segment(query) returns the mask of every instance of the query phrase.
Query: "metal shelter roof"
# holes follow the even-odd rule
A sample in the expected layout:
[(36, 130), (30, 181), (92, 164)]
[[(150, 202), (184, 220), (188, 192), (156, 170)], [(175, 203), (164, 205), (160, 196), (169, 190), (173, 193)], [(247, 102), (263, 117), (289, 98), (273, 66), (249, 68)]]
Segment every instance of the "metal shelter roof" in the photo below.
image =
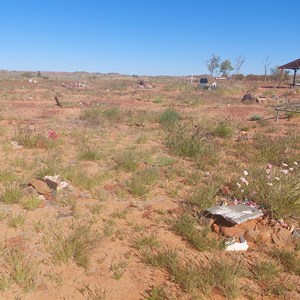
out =
[(298, 60), (295, 60), (279, 67), (277, 68), (282, 69), (293, 69), (295, 70), (300, 69), (300, 59), (296, 59)]

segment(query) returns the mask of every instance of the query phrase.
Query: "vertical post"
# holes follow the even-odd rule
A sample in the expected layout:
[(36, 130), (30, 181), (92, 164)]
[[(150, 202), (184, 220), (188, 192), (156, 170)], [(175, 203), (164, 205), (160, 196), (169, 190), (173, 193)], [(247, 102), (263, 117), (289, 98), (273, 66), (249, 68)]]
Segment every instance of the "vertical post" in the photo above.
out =
[(279, 116), (279, 110), (277, 110), (276, 117), (275, 123), (276, 121), (277, 123)]
[(191, 75), (191, 86), (193, 83), (193, 75)]
[(282, 68), (280, 72), (279, 83), (279, 89), (281, 86), (282, 80), (282, 76), (284, 68), (283, 70)]
[(294, 73), (293, 82), (293, 87), (295, 87), (296, 77), (297, 69), (294, 69)]

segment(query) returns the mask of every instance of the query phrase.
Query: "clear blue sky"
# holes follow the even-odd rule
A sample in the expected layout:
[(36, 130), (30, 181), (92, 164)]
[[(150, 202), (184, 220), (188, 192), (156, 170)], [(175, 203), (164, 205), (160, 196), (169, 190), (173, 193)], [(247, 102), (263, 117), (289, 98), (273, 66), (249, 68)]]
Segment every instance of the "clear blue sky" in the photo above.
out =
[(246, 56), (246, 61), (240, 72), (246, 74), (263, 74), (263, 61), (268, 55), (271, 62), (271, 67), (283, 64), (300, 57), (300, 19), (298, 13), (300, 9), (300, 0), (294, 0), (177, 0), (70, 0), (0, 0), (0, 69), (7, 70), (38, 71), (82, 71), (106, 73), (115, 72), (126, 74), (151, 75), (183, 75), (207, 73), (206, 61), (213, 54), (219, 55), (223, 60), (230, 59), (233, 63), (238, 55)]

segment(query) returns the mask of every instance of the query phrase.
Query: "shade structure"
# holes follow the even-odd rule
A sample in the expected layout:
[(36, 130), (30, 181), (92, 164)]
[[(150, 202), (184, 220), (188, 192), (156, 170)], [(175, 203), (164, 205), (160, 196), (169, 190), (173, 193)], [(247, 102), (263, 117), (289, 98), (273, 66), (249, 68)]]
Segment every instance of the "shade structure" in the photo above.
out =
[(282, 80), (282, 76), (283, 70), (287, 69), (294, 70), (294, 73), (292, 86), (294, 87), (296, 84), (296, 76), (297, 72), (300, 68), (300, 59), (296, 59), (298, 60), (295, 60), (279, 67), (277, 67), (281, 70), (280, 72), (280, 76), (279, 87), (281, 86)]

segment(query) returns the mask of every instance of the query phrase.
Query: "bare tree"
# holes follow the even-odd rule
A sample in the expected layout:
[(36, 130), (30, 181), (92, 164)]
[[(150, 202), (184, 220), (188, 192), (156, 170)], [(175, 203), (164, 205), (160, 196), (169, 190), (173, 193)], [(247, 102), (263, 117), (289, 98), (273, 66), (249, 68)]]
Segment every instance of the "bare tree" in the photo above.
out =
[(244, 56), (238, 56), (235, 60), (235, 66), (234, 64), (235, 70), (235, 75), (239, 75), (240, 71), (240, 70), (242, 66), (245, 62), (245, 60), (246, 60)]
[(267, 55), (263, 62), (264, 70), (264, 80), (266, 83), (267, 79), (267, 75), (271, 62), (272, 61), (270, 61), (268, 56)]
[(215, 55), (213, 54), (210, 59), (206, 61), (206, 64), (211, 76), (214, 74), (214, 73), (219, 67), (221, 59), (220, 56)]

